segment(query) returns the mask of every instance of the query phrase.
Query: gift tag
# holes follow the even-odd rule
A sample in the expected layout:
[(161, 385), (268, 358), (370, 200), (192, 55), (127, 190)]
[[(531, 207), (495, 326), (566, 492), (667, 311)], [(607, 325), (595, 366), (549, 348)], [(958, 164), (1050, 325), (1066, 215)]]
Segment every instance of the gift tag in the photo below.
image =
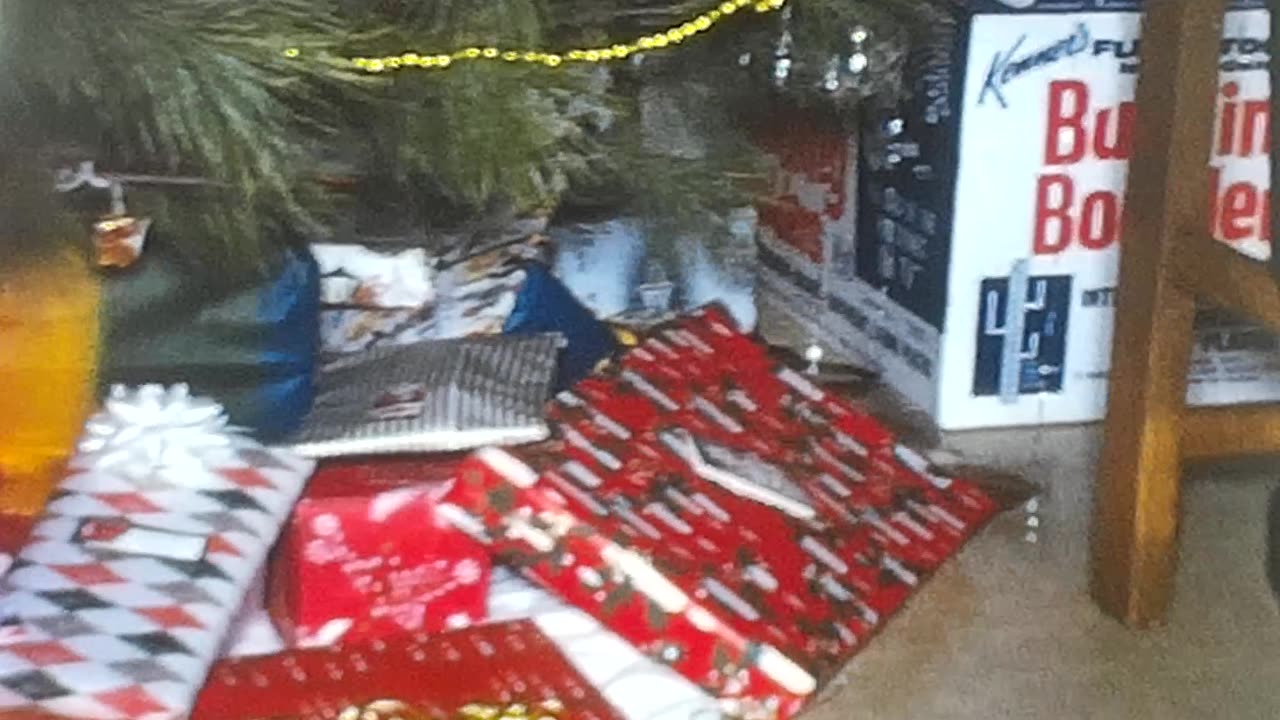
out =
[(112, 551), (127, 555), (137, 555), (189, 562), (196, 562), (205, 557), (208, 541), (206, 537), (169, 531), (138, 525), (123, 517), (110, 518), (94, 518), (83, 521), (73, 540), (88, 548)]

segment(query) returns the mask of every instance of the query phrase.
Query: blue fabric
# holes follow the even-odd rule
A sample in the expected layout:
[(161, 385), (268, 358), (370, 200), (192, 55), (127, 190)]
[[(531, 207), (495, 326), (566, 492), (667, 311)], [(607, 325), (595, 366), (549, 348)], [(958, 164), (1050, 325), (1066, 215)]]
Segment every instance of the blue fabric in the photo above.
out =
[(319, 325), (320, 274), (317, 264), (309, 252), (294, 252), (274, 283), (263, 288), (260, 299), (258, 320), (266, 330), (260, 361), (262, 367), (271, 369), (256, 392), (253, 404), (256, 417), (252, 423), (260, 439), (269, 441), (286, 436), (299, 427), (311, 407), (314, 397), (313, 381), (320, 342)]
[(600, 361), (612, 355), (616, 349), (616, 341), (610, 329), (593, 315), (546, 266), (540, 263), (531, 263), (526, 266), (526, 279), (517, 297), (515, 308), (504, 324), (504, 334), (525, 334), (549, 332), (560, 333), (568, 343), (560, 354), (557, 382), (557, 390), (568, 388), (589, 375)]

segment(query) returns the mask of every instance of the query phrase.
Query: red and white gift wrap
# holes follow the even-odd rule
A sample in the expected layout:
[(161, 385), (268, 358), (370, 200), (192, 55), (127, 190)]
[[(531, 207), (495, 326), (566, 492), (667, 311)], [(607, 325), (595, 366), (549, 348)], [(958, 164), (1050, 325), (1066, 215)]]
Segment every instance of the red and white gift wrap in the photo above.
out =
[(288, 644), (303, 647), (363, 641), (402, 634), (466, 627), (485, 618), (490, 564), (487, 550), (438, 516), (435, 509), (440, 497), (450, 489), (458, 458), (435, 460), (373, 459), (322, 464), (295, 509), (271, 569), (269, 601), (273, 618)]
[(0, 587), (0, 717), (54, 716), (90, 720), (170, 720), (186, 717), (235, 616), (314, 465), (285, 451), (270, 450), (228, 428), (222, 408), (208, 399), (190, 397), (185, 386), (147, 386), (135, 391), (115, 387), (101, 412), (92, 417), (64, 476)]
[(644, 651), (720, 698), (725, 712), (746, 717), (787, 717), (796, 713), (932, 572), (996, 511), (989, 497), (965, 481), (932, 475), (921, 456), (898, 444), (883, 426), (856, 406), (819, 389), (797, 374), (774, 366), (762, 348), (732, 327), (726, 313), (710, 307), (659, 329), (622, 359), (612, 375), (592, 377), (558, 398), (550, 413), (560, 440), (510, 453), (490, 448), (465, 461), (447, 507), (458, 525), (492, 545), (502, 560), (591, 614)]

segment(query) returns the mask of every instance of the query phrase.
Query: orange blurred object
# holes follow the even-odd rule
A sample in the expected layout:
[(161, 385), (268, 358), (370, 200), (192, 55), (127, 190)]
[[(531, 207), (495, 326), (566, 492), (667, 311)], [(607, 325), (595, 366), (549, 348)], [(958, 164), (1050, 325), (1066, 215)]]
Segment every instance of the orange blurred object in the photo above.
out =
[(41, 510), (93, 406), (99, 331), (99, 283), (82, 258), (68, 254), (39, 266), (0, 275), (0, 513), (35, 514)]

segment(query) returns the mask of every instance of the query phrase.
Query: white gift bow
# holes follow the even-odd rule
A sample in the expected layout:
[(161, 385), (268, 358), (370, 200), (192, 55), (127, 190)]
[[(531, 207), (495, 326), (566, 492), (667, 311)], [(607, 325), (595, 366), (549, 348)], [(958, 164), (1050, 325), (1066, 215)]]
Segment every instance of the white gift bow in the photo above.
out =
[(113, 386), (102, 410), (87, 422), (84, 434), (77, 448), (93, 469), (120, 471), (132, 478), (140, 478), (162, 469), (199, 469), (206, 464), (201, 458), (209, 450), (230, 445), (232, 431), (222, 406), (208, 398), (192, 397), (185, 383), (166, 388), (159, 385), (146, 385), (135, 389)]

